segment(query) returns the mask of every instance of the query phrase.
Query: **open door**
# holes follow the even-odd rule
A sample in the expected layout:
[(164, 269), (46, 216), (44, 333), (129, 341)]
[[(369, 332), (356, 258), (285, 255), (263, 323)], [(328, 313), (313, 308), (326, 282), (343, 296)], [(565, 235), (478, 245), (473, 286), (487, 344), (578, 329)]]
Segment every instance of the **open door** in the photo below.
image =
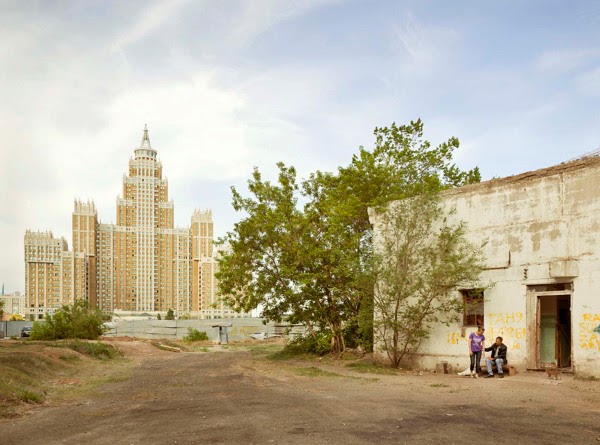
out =
[(540, 320), (539, 331), (540, 345), (539, 364), (542, 369), (551, 366), (557, 366), (560, 368), (571, 368), (571, 295), (549, 295), (547, 296), (539, 296), (540, 302)]
[(571, 286), (567, 285), (558, 284), (554, 285), (532, 286), (527, 291), (527, 309), (528, 333), (527, 338), (528, 356), (527, 365), (528, 369), (540, 369), (556, 366), (565, 370), (572, 370), (572, 363)]

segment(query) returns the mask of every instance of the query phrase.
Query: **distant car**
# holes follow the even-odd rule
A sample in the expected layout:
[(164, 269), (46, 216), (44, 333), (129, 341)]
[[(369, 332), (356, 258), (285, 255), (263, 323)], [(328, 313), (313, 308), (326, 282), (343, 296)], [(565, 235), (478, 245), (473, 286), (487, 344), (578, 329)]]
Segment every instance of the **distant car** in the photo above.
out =
[(28, 327), (23, 327), (21, 331), (21, 337), (30, 337), (30, 334), (33, 328), (30, 326), (26, 326)]

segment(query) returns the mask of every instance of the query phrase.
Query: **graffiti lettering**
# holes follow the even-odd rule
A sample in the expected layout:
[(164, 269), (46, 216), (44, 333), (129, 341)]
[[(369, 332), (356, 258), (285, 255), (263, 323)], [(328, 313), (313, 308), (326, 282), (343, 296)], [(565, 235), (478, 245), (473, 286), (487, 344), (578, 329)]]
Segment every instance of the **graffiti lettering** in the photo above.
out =
[(455, 332), (448, 334), (448, 344), (458, 344), (460, 339), (461, 338), (459, 333)]
[(600, 314), (596, 313), (593, 314), (589, 313), (587, 314), (583, 314), (582, 319), (583, 321), (579, 323), (579, 342), (581, 349), (588, 350), (595, 350), (600, 351), (600, 335), (600, 325), (596, 324), (600, 321)]
[(510, 313), (488, 313), (487, 315), (488, 317), (486, 321), (491, 325), (501, 325), (518, 324), (524, 322), (524, 316), (522, 312), (512, 312)]
[(486, 332), (486, 337), (490, 339), (490, 343), (494, 341), (495, 337), (499, 336), (503, 337), (504, 342), (510, 349), (519, 350), (521, 349), (521, 341), (526, 340), (526, 327), (520, 327), (525, 325), (525, 318), (523, 312), (507, 312), (505, 313), (488, 313), (486, 320), (487, 327)]

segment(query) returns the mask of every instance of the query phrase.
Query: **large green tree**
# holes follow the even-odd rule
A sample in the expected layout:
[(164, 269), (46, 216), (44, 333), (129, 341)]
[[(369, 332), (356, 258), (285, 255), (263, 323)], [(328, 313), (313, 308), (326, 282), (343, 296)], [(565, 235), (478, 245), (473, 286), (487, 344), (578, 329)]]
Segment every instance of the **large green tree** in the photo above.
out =
[(456, 289), (461, 286), (467, 289), (481, 288), (480, 274), (483, 269), (483, 260), (481, 246), (476, 246), (467, 241), (463, 223), (449, 223), (449, 215), (441, 204), (439, 192), (430, 192), (392, 203), (378, 215), (380, 226), (376, 243), (374, 267), (376, 279), (374, 305), (376, 317), (374, 324), (377, 349), (387, 356), (391, 365), (397, 367), (406, 355), (416, 352), (423, 340), (429, 337), (431, 329), (439, 323), (448, 324), (457, 321), (464, 305)]
[(257, 168), (247, 184), (251, 197), (244, 197), (233, 187), (233, 208), (245, 216), (221, 241), (230, 247), (220, 260), (220, 290), (230, 304), (242, 311), (261, 307), (263, 316), (270, 320), (280, 321), (285, 318), (292, 322), (305, 324), (314, 337), (316, 329), (328, 332), (332, 338), (332, 351), (339, 352), (345, 348), (347, 340), (368, 345), (372, 338), (372, 318), (374, 279), (373, 268), (372, 229), (367, 210), (371, 207), (379, 208), (390, 202), (423, 193), (480, 181), (478, 169), (463, 172), (452, 163), (452, 154), (459, 144), (455, 137), (433, 148), (423, 137), (423, 123), (418, 120), (407, 125), (395, 125), (375, 129), (375, 146), (371, 151), (361, 147), (350, 163), (333, 173), (317, 171), (306, 180), (298, 182), (294, 168), (279, 164), (279, 175), (276, 183), (265, 181)]

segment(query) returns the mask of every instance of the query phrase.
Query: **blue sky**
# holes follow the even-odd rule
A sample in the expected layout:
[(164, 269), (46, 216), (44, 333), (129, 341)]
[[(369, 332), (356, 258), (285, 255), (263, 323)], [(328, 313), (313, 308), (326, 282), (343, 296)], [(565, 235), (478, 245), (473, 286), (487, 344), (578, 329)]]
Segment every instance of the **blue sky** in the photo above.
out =
[(502, 2), (432, 1), (136, 1), (4, 1), (0, 3), (0, 98), (0, 243), (0, 279), (8, 290), (23, 290), (23, 237), (25, 229), (48, 230), (71, 241), (70, 220), (74, 198), (95, 200), (102, 222), (115, 221), (115, 203), (129, 159), (140, 140), (144, 123), (148, 124), (151, 140), (163, 163), (178, 226), (188, 225), (193, 208), (212, 208), (218, 235), (230, 230), (237, 216), (230, 207), (230, 185), (242, 187), (256, 165), (269, 176), (279, 160), (297, 167), (302, 177), (317, 169), (331, 170), (347, 162), (360, 145), (371, 147), (373, 127), (423, 118), (427, 137), (434, 144), (456, 135), (462, 143), (455, 160), (462, 168), (480, 166), (484, 179), (510, 175), (563, 162), (600, 147), (600, 3), (591, 1), (506, 1)]

